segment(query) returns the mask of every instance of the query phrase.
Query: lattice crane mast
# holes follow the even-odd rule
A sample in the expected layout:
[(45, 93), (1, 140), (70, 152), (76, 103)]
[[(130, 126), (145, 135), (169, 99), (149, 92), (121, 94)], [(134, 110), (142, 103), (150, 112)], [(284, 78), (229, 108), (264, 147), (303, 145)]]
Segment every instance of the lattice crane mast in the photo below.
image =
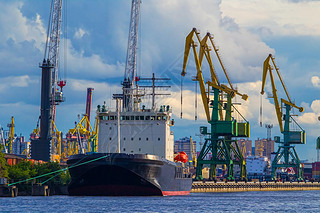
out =
[(137, 61), (137, 57), (138, 35), (139, 17), (141, 0), (132, 0), (132, 4), (131, 11), (128, 42), (128, 47), (127, 51), (125, 71), (123, 85), (123, 108), (129, 111), (133, 111), (135, 108), (135, 101), (136, 103), (135, 95), (136, 89)]
[[(208, 136), (197, 160), (196, 178), (202, 180), (202, 171), (203, 165), (208, 164), (210, 165), (210, 178), (215, 179), (216, 177), (216, 165), (227, 165), (228, 169), (228, 175), (227, 177), (229, 180), (234, 179), (233, 166), (236, 164), (240, 166), (240, 179), (246, 179), (246, 166), (244, 158), (237, 143), (231, 138), (238, 137), (249, 137), (249, 122), (242, 117), (246, 122), (238, 122), (232, 118), (233, 109), (237, 111), (237, 109), (233, 107), (232, 100), (237, 94), (245, 100), (249, 99), (247, 95), (239, 93), (232, 85), (217, 49), (213, 41), (213, 36), (209, 33), (201, 40), (198, 32), (195, 27), (186, 38), (182, 75), (182, 76), (186, 76), (186, 70), (190, 49), (192, 48), (197, 71), (196, 79), (199, 83), (200, 90), (206, 116), (208, 122), (211, 126), (211, 133), (208, 132), (206, 127), (201, 127), (199, 132)], [(229, 86), (220, 83), (220, 82), (215, 71), (210, 53), (211, 49), (207, 43), (209, 40), (214, 49), (224, 73), (228, 80)], [(204, 57), (206, 58), (210, 69), (211, 81), (205, 82), (203, 76), (201, 68)], [(199, 56), (198, 54), (196, 42), (193, 40), (194, 36), (200, 44)], [(214, 94), (214, 99), (210, 101), (209, 95), (212, 91)], [(224, 104), (223, 93), (226, 93), (227, 99), (226, 104)], [(208, 160), (207, 155), (211, 152), (212, 154), (212, 158)], [(210, 116), (210, 108), (212, 108), (212, 112)], [(208, 86), (208, 90), (206, 90), (206, 83)], [(223, 117), (223, 112), (225, 113)]]
[[(291, 112), (292, 108), (295, 108), (299, 110), (299, 112), (303, 112), (305, 108), (297, 106), (291, 99), (290, 96), (279, 71), (279, 68), (276, 66), (275, 59), (270, 53), (263, 64), (263, 69), (262, 82), (261, 95), (263, 95), (265, 91), (265, 85), (268, 72), (270, 77), (275, 108), (277, 119), (279, 124), (280, 130), (284, 137), (283, 141), (280, 141), (280, 137), (275, 137), (275, 143), (281, 143), (276, 153), (276, 155), (272, 163), (272, 170), (271, 175), (273, 179), (276, 179), (276, 168), (282, 168), (294, 167), (298, 170), (296, 176), (298, 180), (302, 180), (303, 176), (302, 165), (299, 158), (294, 146), (292, 144), (306, 144), (306, 136), (305, 132), (292, 117)], [(287, 98), (287, 100), (280, 98), (281, 102), (280, 104), (275, 83), (272, 70), (275, 70), (278, 76)], [(298, 131), (294, 131), (290, 129), (290, 123), (295, 123), (299, 129)], [(284, 162), (280, 162), (283, 157)], [(286, 110), (283, 113), (283, 107)]]

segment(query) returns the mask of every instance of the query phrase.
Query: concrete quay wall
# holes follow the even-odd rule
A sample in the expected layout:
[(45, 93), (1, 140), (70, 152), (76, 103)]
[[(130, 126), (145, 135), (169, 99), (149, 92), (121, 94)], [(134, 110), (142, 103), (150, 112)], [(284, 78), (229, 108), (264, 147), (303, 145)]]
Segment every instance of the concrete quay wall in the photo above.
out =
[(214, 182), (208, 181), (204, 182), (200, 181), (193, 182), (191, 193), (224, 192), (233, 192), (256, 191), (287, 191), (316, 190), (320, 190), (320, 183), (318, 182), (281, 182), (226, 182), (228, 183), (222, 182)]

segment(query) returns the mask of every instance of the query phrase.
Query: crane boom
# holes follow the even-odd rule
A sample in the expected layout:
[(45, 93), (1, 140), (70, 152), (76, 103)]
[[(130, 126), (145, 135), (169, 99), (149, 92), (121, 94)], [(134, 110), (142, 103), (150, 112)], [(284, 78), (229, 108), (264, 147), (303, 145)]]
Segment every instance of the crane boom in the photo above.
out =
[[(184, 55), (183, 68), (181, 73), (181, 77), (186, 75), (186, 69), (189, 56), (191, 47), (193, 49), (194, 57), (197, 70), (197, 76), (196, 80), (200, 82), (199, 83), (201, 94), (202, 100), (204, 107), (207, 120), (210, 121), (209, 105), (209, 101), (207, 96), (208, 92), (205, 87), (205, 85), (207, 83), (208, 85), (218, 89), (231, 95), (232, 99), (236, 94), (241, 96), (243, 100), (247, 100), (249, 95), (239, 93), (238, 91), (234, 89), (231, 83), (225, 68), (219, 55), (218, 50), (214, 44), (213, 40), (213, 36), (208, 32), (205, 37), (201, 40), (198, 32), (196, 28), (193, 28), (186, 38)], [(210, 53), (210, 48), (207, 43), (208, 39), (210, 40), (215, 50), (215, 52), (224, 71), (224, 73), (228, 81), (231, 88), (227, 86), (220, 83), (215, 72), (212, 60)], [(205, 55), (208, 62), (210, 69), (211, 78), (211, 82), (207, 82), (205, 84), (204, 80), (201, 68), (202, 66), (202, 62)], [(197, 45), (193, 39), (194, 35), (196, 35), (197, 40), (200, 44), (199, 57), (196, 48)]]
[[(199, 82), (202, 100), (205, 111), (206, 117), (208, 121), (210, 120), (209, 103), (209, 101), (206, 95), (207, 94), (205, 86), (205, 84), (202, 73), (201, 68), (200, 62), (196, 48), (196, 45), (193, 39), (194, 33), (197, 37), (198, 41), (202, 42), (201, 41), (197, 31), (196, 28), (192, 28), (194, 29), (190, 32), (186, 38), (185, 48), (183, 65), (183, 69), (181, 75), (184, 76), (186, 75), (186, 68), (190, 51), (191, 47), (192, 47), (197, 70), (197, 79)], [(202, 45), (200, 48), (203, 49)], [(205, 54), (204, 50), (202, 50), (204, 53)]]
[(132, 111), (134, 107), (134, 93), (136, 77), (137, 61), (137, 55), (138, 35), (139, 17), (141, 0), (132, 0), (131, 14), (130, 19), (129, 31), (128, 42), (128, 47), (127, 52), (125, 69), (123, 87), (123, 107), (128, 111)]

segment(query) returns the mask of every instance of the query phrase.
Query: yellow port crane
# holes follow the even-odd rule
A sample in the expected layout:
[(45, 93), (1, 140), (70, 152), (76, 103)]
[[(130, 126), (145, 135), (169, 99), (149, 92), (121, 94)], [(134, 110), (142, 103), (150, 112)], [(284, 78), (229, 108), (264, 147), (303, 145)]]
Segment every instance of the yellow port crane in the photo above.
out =
[(54, 121), (52, 121), (53, 126), (54, 130), (52, 133), (51, 148), (51, 161), (54, 162), (59, 162), (61, 161), (62, 147), (62, 134), (60, 130), (59, 132), (56, 126)]
[(6, 126), (9, 127), (9, 132), (7, 141), (6, 145), (7, 143), (7, 149), (9, 154), (13, 154), (13, 144), (15, 140), (15, 126), (14, 117), (12, 115), (11, 119), (11, 122)]
[[(207, 121), (211, 121), (209, 110), (210, 106), (209, 99), (209, 91), (206, 90), (206, 84), (230, 95), (231, 99), (235, 97), (235, 95), (239, 95), (244, 100), (248, 100), (248, 95), (239, 93), (236, 89), (234, 89), (231, 83), (230, 79), (224, 66), (222, 62), (221, 57), (218, 52), (219, 50), (214, 43), (213, 36), (208, 32), (205, 37), (201, 40), (198, 32), (196, 28), (193, 29), (188, 35), (186, 39), (185, 50), (184, 54), (183, 69), (181, 75), (183, 78), (186, 74), (186, 69), (190, 51), (191, 47), (192, 47), (194, 55), (194, 59), (196, 64), (197, 72), (196, 79), (199, 83), (202, 100), (206, 115)], [(223, 71), (228, 81), (229, 86), (220, 83), (213, 65), (212, 59), (210, 53), (211, 49), (208, 44), (208, 40), (209, 40), (215, 52), (220, 64)], [(205, 82), (203, 76), (201, 68), (204, 56), (206, 57), (210, 70), (211, 77), (211, 81)], [(195, 35), (200, 45), (199, 57), (196, 49), (197, 45), (193, 39)], [(221, 114), (222, 110), (219, 110), (220, 115), (220, 119), (223, 120), (223, 115)], [(222, 92), (219, 98), (221, 102), (222, 97)]]
[[(239, 93), (232, 85), (229, 77), (223, 64), (217, 48), (214, 43), (213, 36), (209, 33), (201, 40), (198, 32), (196, 28), (193, 28), (186, 38), (182, 75), (185, 76), (188, 59), (191, 48), (192, 48), (197, 71), (196, 79), (199, 83), (200, 90), (205, 113), (208, 122), (211, 126), (211, 133), (207, 132), (207, 127), (200, 127), (200, 133), (209, 136), (206, 140), (197, 160), (196, 178), (202, 180), (202, 171), (203, 165), (208, 164), (210, 165), (210, 178), (212, 179), (216, 178), (216, 165), (227, 165), (228, 169), (228, 173), (227, 178), (230, 180), (234, 179), (233, 167), (235, 164), (240, 166), (240, 179), (246, 179), (246, 167), (245, 160), (239, 148), (239, 146), (233, 138), (240, 137), (249, 137), (249, 122), (245, 120), (245, 119), (232, 104), (232, 100), (237, 94), (244, 100), (248, 99), (248, 95)], [(221, 84), (217, 76), (210, 53), (211, 49), (208, 44), (209, 40), (213, 48), (221, 66), (229, 85)], [(205, 57), (210, 69), (211, 80), (205, 83), (202, 72), (202, 62)], [(237, 122), (232, 116), (233, 110), (237, 111), (246, 122)], [(198, 55), (196, 42), (193, 40), (196, 36), (196, 40), (200, 45), (199, 55)], [(212, 152), (212, 157), (208, 161), (208, 154)], [(210, 100), (210, 93), (214, 94), (213, 100)], [(224, 93), (228, 96), (226, 101), (224, 101)], [(212, 107), (212, 113), (208, 112)], [(206, 91), (206, 84), (208, 85), (208, 89)]]
[[(269, 73), (271, 82), (274, 104), (278, 122), (279, 124), (280, 130), (284, 137), (283, 141), (281, 141), (279, 136), (275, 137), (275, 142), (280, 144), (277, 151), (274, 159), (272, 163), (272, 168), (271, 175), (273, 179), (276, 179), (276, 168), (285, 168), (294, 167), (298, 170), (296, 176), (298, 180), (302, 180), (303, 176), (302, 165), (299, 158), (294, 146), (292, 144), (306, 144), (306, 136), (305, 132), (293, 118), (291, 114), (292, 108), (297, 108), (299, 112), (303, 112), (305, 108), (297, 106), (291, 99), (290, 96), (279, 71), (279, 68), (276, 66), (275, 59), (270, 53), (263, 64), (262, 85), (261, 91), (261, 95), (263, 95), (265, 91), (264, 92), (267, 75)], [(273, 75), (273, 69), (278, 76), (285, 93), (287, 100), (281, 98), (281, 106), (279, 102), (276, 86)], [(290, 124), (295, 124), (299, 129), (294, 131), (290, 129)], [(280, 161), (283, 156), (283, 162)], [(285, 113), (283, 110), (284, 107)]]
[[(96, 145), (97, 140), (98, 130), (97, 118), (96, 120), (94, 128), (93, 129), (90, 123), (89, 123), (87, 115), (84, 115), (80, 122), (76, 124), (75, 128), (69, 129), (68, 134), (67, 132), (68, 148), (68, 156), (81, 153), (96, 151), (97, 143)], [(87, 144), (86, 145), (82, 142), (86, 142)], [(86, 127), (87, 124), (87, 129)]]

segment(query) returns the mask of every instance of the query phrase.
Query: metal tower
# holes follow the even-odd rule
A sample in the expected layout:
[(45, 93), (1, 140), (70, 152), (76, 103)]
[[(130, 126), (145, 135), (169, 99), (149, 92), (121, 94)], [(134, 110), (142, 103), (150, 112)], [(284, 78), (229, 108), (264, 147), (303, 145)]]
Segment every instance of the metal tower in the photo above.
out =
[[(62, 4), (62, 0), (52, 0), (50, 9), (49, 22), (47, 32), (47, 36), (45, 49), (43, 62), (40, 68), (42, 69), (41, 92), (41, 108), (39, 138), (36, 138), (31, 141), (31, 158), (38, 160), (49, 161), (51, 160), (51, 141), (53, 137), (54, 129), (54, 124), (56, 112), (56, 107), (59, 103), (64, 101), (62, 93), (62, 89), (65, 85), (65, 81), (56, 82), (58, 78), (59, 64), (59, 51), (61, 30)], [(60, 91), (57, 91), (57, 85), (60, 87)]]
[(273, 127), (273, 124), (266, 124), (265, 127), (267, 130), (267, 141), (270, 142), (271, 140), (271, 131)]
[(134, 95), (136, 87), (135, 84), (136, 80), (137, 48), (138, 38), (138, 34), (139, 16), (141, 0), (132, 0), (131, 14), (130, 21), (129, 30), (128, 45), (125, 70), (123, 85), (123, 108), (127, 111), (133, 111), (134, 109), (134, 102), (135, 97)]

